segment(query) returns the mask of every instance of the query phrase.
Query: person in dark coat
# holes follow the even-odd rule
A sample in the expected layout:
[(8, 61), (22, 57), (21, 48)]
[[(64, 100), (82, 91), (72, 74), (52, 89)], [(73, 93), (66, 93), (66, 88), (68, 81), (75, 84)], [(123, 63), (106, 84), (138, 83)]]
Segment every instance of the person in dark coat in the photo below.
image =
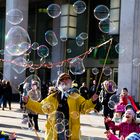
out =
[(24, 92), (23, 88), (24, 82), (23, 82), (19, 84), (18, 88), (20, 96), (20, 102), (19, 100), (20, 105), (20, 109), (23, 110), (24, 108), (24, 104), (22, 100), (23, 92)]
[[(114, 115), (114, 109), (109, 107), (108, 102), (109, 104), (110, 98), (113, 94), (116, 94), (116, 91), (112, 88), (115, 87), (110, 81), (105, 80), (103, 83), (102, 89), (103, 91), (103, 96), (102, 105), (104, 106), (103, 109), (103, 114), (105, 121), (107, 117), (108, 119), (108, 117), (112, 119)], [(107, 124), (105, 123), (107, 122), (104, 122), (106, 131), (105, 134), (109, 129), (109, 128)]]
[(81, 96), (85, 98), (86, 99), (88, 99), (88, 96), (89, 92), (88, 87), (87, 87), (85, 82), (83, 82), (81, 87), (79, 89)]
[[(93, 95), (93, 94), (97, 93), (96, 94), (100, 95), (101, 90), (101, 86), (99, 82), (99, 84), (97, 84), (96, 80), (93, 80), (93, 85), (90, 87), (89, 92), (89, 97), (87, 98), (91, 98)], [(100, 112), (102, 109), (102, 105), (100, 101), (99, 102), (99, 97), (97, 100), (97, 104), (95, 108), (94, 109), (95, 112)]]
[(0, 92), (1, 90), (0, 95), (0, 109), (1, 107), (1, 106), (3, 98), (3, 90), (2, 85), (2, 81), (0, 79)]
[(6, 106), (7, 100), (6, 86), (6, 80), (2, 80), (2, 109), (3, 111)]
[(9, 106), (9, 110), (11, 110), (11, 106), (12, 98), (12, 88), (9, 80), (8, 82), (7, 80), (6, 85), (6, 90), (5, 88), (6, 92), (6, 100)]

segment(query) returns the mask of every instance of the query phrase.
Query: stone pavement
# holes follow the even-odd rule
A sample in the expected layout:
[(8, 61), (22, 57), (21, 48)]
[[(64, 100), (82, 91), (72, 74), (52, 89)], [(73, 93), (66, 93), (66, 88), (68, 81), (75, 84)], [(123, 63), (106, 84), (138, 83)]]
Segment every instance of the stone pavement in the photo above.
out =
[[(34, 131), (28, 130), (28, 128), (26, 124), (22, 124), (21, 122), (23, 113), (19, 108), (19, 104), (17, 103), (12, 103), (12, 110), (10, 110), (7, 108), (5, 108), (4, 112), (0, 107), (0, 130), (2, 130), (6, 133), (8, 134), (12, 132), (16, 132), (17, 138), (17, 140), (40, 140), (38, 139), (43, 140), (44, 138), (44, 123), (46, 119), (46, 116), (44, 115), (39, 115), (39, 127), (41, 131), (42, 132), (35, 133)], [(81, 140), (105, 140), (106, 138), (105, 134), (104, 133), (105, 129), (103, 123), (103, 118), (101, 114), (95, 114), (94, 112), (90, 112), (92, 113), (85, 115), (81, 115), (81, 133), (82, 135)]]

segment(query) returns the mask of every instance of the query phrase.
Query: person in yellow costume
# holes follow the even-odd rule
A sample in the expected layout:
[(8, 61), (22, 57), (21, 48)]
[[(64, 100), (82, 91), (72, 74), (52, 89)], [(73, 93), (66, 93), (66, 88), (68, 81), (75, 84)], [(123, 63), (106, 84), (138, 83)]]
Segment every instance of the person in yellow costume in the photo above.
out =
[(69, 74), (65, 73), (61, 73), (63, 74), (60, 74), (57, 80), (56, 86), (56, 90), (43, 100), (40, 103), (32, 100), (30, 97), (26, 96), (22, 98), (26, 105), (26, 107), (39, 114), (46, 114), (48, 115), (48, 119), (46, 120), (45, 129), (45, 140), (80, 140), (80, 113), (87, 113), (94, 109), (96, 105), (96, 100), (98, 99), (98, 95), (97, 94), (93, 94), (93, 95), (89, 100), (85, 100), (79, 93), (77, 89), (71, 88), (72, 84), (72, 80)]

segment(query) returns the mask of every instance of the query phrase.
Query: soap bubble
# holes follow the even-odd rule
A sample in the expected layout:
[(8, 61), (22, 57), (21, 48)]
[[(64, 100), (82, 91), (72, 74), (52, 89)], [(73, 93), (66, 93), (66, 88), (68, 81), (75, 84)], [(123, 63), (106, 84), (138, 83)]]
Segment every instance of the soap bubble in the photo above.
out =
[(13, 26), (8, 32), (6, 36), (5, 44), (5, 48), (10, 55), (14, 56), (18, 56), (23, 54), (30, 48), (30, 44), (31, 44), (30, 38), (26, 30), (23, 28), (19, 26)]
[(48, 30), (45, 34), (45, 39), (49, 45), (54, 46), (56, 46), (58, 44), (58, 40), (56, 36), (55, 32), (54, 32), (50, 30)]
[(13, 60), (12, 61), (12, 68), (16, 73), (21, 74), (25, 69), (26, 71), (27, 62), (25, 58), (21, 57), (18, 57)]
[(49, 55), (49, 48), (45, 45), (40, 45), (37, 49), (37, 53), (40, 57), (45, 58)]
[(103, 5), (98, 5), (94, 10), (94, 14), (95, 18), (99, 20), (103, 20), (109, 17), (109, 10), (107, 6)]
[(74, 11), (78, 14), (81, 14), (85, 12), (86, 8), (86, 5), (84, 1), (79, 0), (77, 1), (73, 4)]
[(84, 32), (83, 32), (79, 34), (79, 37), (84, 40), (88, 39), (88, 34)]
[(99, 73), (99, 69), (97, 68), (92, 68), (92, 72), (95, 76), (96, 75)]
[(84, 73), (85, 72), (85, 68), (83, 62), (84, 61), (80, 58), (73, 58), (70, 62), (69, 66), (70, 72), (74, 75), (79, 75)]
[(57, 4), (50, 4), (47, 8), (47, 12), (50, 17), (54, 18), (58, 17), (61, 13), (61, 9), (59, 5)]
[(6, 13), (6, 14), (8, 22), (12, 24), (12, 25), (16, 25), (21, 23), (23, 20), (23, 15), (22, 11), (21, 11), (18, 9), (12, 9), (10, 10)]
[(36, 42), (34, 42), (31, 46), (32, 49), (35, 50), (39, 47), (39, 44)]
[(79, 36), (76, 37), (76, 42), (77, 46), (83, 46), (84, 44), (84, 40)]

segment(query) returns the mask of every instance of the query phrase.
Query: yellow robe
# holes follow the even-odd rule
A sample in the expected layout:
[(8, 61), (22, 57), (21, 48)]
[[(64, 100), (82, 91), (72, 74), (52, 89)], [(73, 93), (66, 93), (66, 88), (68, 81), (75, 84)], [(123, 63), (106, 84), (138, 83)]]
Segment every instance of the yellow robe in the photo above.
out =
[[(71, 137), (70, 135), (69, 140), (80, 140), (80, 113), (82, 113), (84, 114), (89, 112), (94, 109), (94, 108), (96, 104), (93, 104), (92, 99), (86, 100), (81, 96), (77, 93), (73, 93), (68, 96), (67, 100), (69, 108), (69, 128), (71, 132)], [(46, 120), (45, 127), (45, 140), (57, 140), (57, 133), (55, 129), (55, 124), (56, 120), (55, 119), (55, 115), (51, 115), (57, 110), (58, 106), (58, 101), (55, 95), (56, 93), (52, 93), (46, 98), (39, 103), (39, 102), (34, 101), (29, 98), (28, 102), (26, 105), (26, 107), (39, 114), (48, 114), (48, 119)]]

